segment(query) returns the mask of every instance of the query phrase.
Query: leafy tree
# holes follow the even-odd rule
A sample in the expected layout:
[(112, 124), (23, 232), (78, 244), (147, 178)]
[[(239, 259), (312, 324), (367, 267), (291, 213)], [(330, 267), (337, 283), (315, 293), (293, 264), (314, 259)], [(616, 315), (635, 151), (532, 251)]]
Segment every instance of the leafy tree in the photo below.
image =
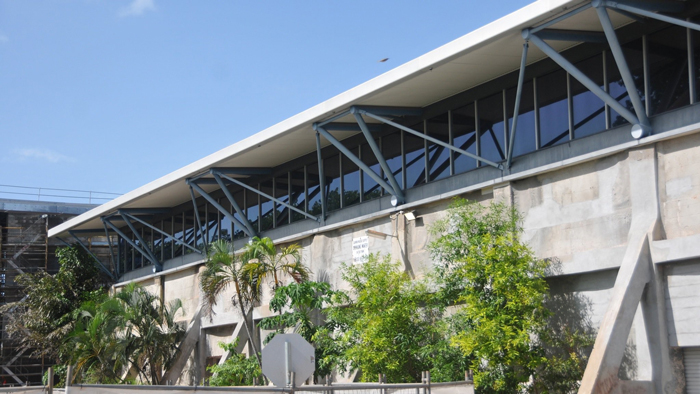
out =
[[(548, 287), (544, 276), (548, 263), (536, 258), (531, 251), (519, 238), (522, 229), (519, 224), (520, 218), (514, 209), (499, 203), (493, 203), (487, 207), (457, 199), (449, 209), (447, 217), (431, 228), (437, 239), (429, 246), (436, 265), (435, 275), (440, 286), (439, 295), (446, 303), (460, 304), (453, 320), (458, 326), (458, 332), (452, 340), (472, 361), (476, 389), (482, 393), (547, 392), (572, 392), (577, 387), (585, 362), (581, 363), (585, 347), (590, 345), (583, 332), (564, 330), (557, 333), (548, 330), (548, 321), (552, 315), (546, 306)], [(568, 349), (563, 352), (556, 349)]]
[(322, 310), (331, 303), (336, 292), (332, 291), (329, 283), (309, 281), (300, 283), (293, 283), (277, 288), (273, 297), (270, 302), (270, 309), (278, 315), (265, 318), (260, 321), (259, 327), (266, 330), (276, 330), (268, 335), (265, 342), (269, 342), (277, 333), (283, 333), (286, 328), (292, 327), (294, 331), (299, 334), (316, 348), (316, 368), (315, 375), (321, 377), (331, 373), (334, 363), (322, 363), (334, 348), (320, 345), (317, 341), (317, 334), (326, 327), (325, 317)]
[(255, 379), (262, 381), (262, 373), (261, 368), (255, 359), (246, 357), (244, 354), (236, 353), (236, 348), (238, 344), (238, 339), (233, 343), (227, 344), (219, 342), (219, 346), (230, 353), (229, 358), (221, 365), (215, 365), (208, 367), (208, 371), (213, 374), (209, 381), (210, 386), (249, 386), (253, 385)]
[(21, 285), (26, 295), (22, 300), (2, 306), (0, 310), (9, 320), (6, 329), (10, 336), (17, 339), (21, 346), (32, 349), (32, 355), (38, 357), (43, 356), (58, 362), (61, 360), (61, 346), (72, 329), (75, 321), (74, 311), (84, 302), (97, 299), (103, 294), (105, 281), (91, 257), (79, 247), (73, 246), (56, 249), (60, 270), (53, 276), (43, 272), (19, 275), (16, 282)]
[(161, 383), (163, 372), (171, 366), (179, 345), (185, 334), (184, 328), (175, 322), (175, 316), (182, 308), (181, 300), (174, 300), (166, 305), (157, 297), (146, 290), (132, 283), (112, 297), (108, 297), (100, 302), (87, 302), (76, 313), (78, 321), (67, 342), (70, 353), (69, 363), (76, 365), (75, 378), (84, 382), (105, 383), (124, 383), (122, 376), (127, 370), (135, 371), (140, 381), (154, 385)]
[(334, 306), (327, 310), (328, 325), (316, 335), (317, 341), (331, 350), (321, 361), (328, 364), (334, 364), (342, 370), (347, 365), (362, 372), (361, 381), (374, 381), (378, 373), (385, 374), (389, 382), (416, 382), (420, 380), (421, 372), (427, 370), (435, 371), (434, 376), (439, 380), (454, 380), (462, 378), (467, 365), (466, 360), (456, 347), (450, 345), (447, 325), (439, 322), (443, 309), (435, 304), (435, 299), (429, 292), (425, 283), (411, 280), (410, 276), (399, 269), (399, 265), (391, 262), (390, 256), (379, 258), (373, 254), (366, 263), (356, 266), (344, 266), (343, 278), (350, 286), (350, 295), (334, 294)]
[(250, 330), (251, 324), (249, 317), (249, 311), (260, 298), (259, 288), (249, 280), (250, 276), (245, 273), (245, 262), (235, 255), (233, 245), (229, 240), (218, 240), (210, 244), (208, 257), (205, 268), (201, 276), (200, 283), (203, 294), (203, 306), (208, 314), (212, 314), (212, 309), (216, 302), (217, 297), (232, 285), (236, 294), (231, 300), (234, 307), (238, 307), (241, 315), (244, 320), (244, 326), (248, 339), (249, 345), (255, 355), (259, 365), (262, 364)]
[(285, 274), (291, 277), (295, 282), (299, 283), (308, 280), (311, 273), (309, 269), (301, 263), (301, 247), (297, 244), (293, 244), (281, 249), (278, 254), (277, 248), (269, 237), (261, 238), (255, 237), (244, 247), (243, 260), (245, 263), (243, 269), (248, 281), (260, 289), (266, 278), (272, 275), (272, 281), (271, 286), (274, 290), (281, 286), (282, 282), (280, 276)]

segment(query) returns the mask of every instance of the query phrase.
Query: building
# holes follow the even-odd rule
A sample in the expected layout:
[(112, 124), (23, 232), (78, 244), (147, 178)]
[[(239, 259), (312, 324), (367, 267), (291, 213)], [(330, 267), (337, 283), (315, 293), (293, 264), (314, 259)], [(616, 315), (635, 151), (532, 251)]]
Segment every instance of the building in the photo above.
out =
[[(21, 287), (15, 280), (18, 275), (23, 274), (43, 272), (54, 274), (58, 271), (58, 264), (55, 255), (56, 248), (64, 245), (64, 241), (55, 237), (51, 240), (47, 236), (48, 228), (56, 226), (95, 207), (95, 204), (89, 204), (0, 199), (0, 305), (20, 301), (25, 295)], [(31, 357), (32, 349), (21, 347), (14, 338), (10, 338), (5, 329), (9, 319), (3, 315), (0, 322), (0, 386), (14, 386), (28, 384), (41, 385), (43, 375), (47, 368), (53, 364), (53, 360)], [(105, 250), (107, 238), (104, 234), (81, 239), (86, 248), (97, 257), (108, 261), (109, 252)]]
[[(217, 238), (232, 238), (239, 247), (254, 235), (268, 236), (279, 244), (300, 243), (312, 271), (326, 270), (336, 286), (343, 287), (337, 274), (339, 263), (351, 261), (353, 241), (369, 236), (369, 252), (390, 253), (418, 277), (432, 264), (426, 249), (429, 228), (456, 195), (479, 201), (499, 200), (515, 205), (524, 216), (525, 237), (538, 256), (560, 262), (549, 280), (553, 291), (573, 295), (576, 301), (568, 310), (584, 314), (599, 335), (581, 386), (581, 393), (624, 391), (700, 393), (700, 298), (695, 290), (700, 283), (700, 115), (698, 104), (700, 73), (699, 1), (620, 1), (540, 0), (282, 122), (51, 229), (48, 236), (99, 234), (107, 228), (113, 235), (116, 288), (134, 280), (168, 299), (183, 299), (189, 331), (182, 357), (166, 379), (201, 379), (206, 365), (222, 355), (215, 343), (240, 335), (236, 315), (224, 301), (211, 321), (200, 315), (197, 275), (203, 265), (203, 244)], [(257, 319), (270, 314), (264, 302), (254, 313)]]

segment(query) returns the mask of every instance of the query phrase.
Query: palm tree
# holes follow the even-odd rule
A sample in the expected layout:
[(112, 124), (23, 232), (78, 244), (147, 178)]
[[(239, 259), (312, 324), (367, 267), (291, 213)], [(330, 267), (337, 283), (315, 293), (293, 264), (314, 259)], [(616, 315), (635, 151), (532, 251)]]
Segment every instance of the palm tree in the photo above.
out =
[(295, 282), (300, 283), (308, 280), (311, 272), (301, 261), (301, 247), (297, 244), (293, 244), (285, 248), (281, 248), (279, 253), (271, 239), (267, 237), (263, 238), (254, 237), (244, 248), (243, 260), (248, 262), (244, 265), (244, 270), (249, 282), (259, 288), (262, 284), (265, 278), (271, 275), (273, 279), (271, 284), (273, 291), (282, 285), (280, 277), (283, 273), (289, 275)]
[(261, 361), (250, 331), (250, 323), (245, 309), (251, 310), (255, 302), (259, 300), (258, 286), (251, 286), (244, 272), (245, 263), (235, 255), (232, 243), (226, 240), (217, 240), (210, 244), (207, 262), (199, 280), (203, 295), (203, 307), (205, 312), (211, 316), (213, 307), (216, 303), (217, 296), (223, 292), (230, 286), (234, 286), (235, 296), (231, 300), (233, 305), (239, 308), (250, 347), (260, 365)]
[(120, 375), (124, 366), (128, 364), (124, 343), (117, 333), (122, 326), (122, 307), (116, 299), (108, 299), (99, 304), (93, 301), (85, 302), (76, 313), (75, 326), (66, 339), (66, 352), (69, 356), (69, 363), (75, 366), (74, 378), (80, 376), (81, 382), (94, 383), (123, 383)]
[(162, 380), (162, 376), (165, 370), (169, 369), (174, 361), (177, 350), (185, 334), (185, 329), (175, 322), (176, 313), (182, 309), (182, 303), (178, 298), (165, 305), (159, 297), (134, 284), (129, 284), (114, 297), (122, 302), (122, 318), (125, 324), (122, 336), (126, 346), (126, 353), (130, 358), (131, 367), (137, 371), (143, 381), (156, 385)]

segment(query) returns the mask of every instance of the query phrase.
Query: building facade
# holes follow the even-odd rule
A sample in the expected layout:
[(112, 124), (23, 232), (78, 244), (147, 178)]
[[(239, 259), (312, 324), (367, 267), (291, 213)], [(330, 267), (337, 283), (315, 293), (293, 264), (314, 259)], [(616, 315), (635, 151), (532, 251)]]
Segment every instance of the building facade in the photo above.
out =
[[(212, 318), (201, 315), (198, 276), (205, 259), (205, 245), (215, 239), (230, 239), (239, 248), (252, 236), (268, 236), (280, 245), (300, 243), (305, 263), (315, 272), (326, 272), (335, 288), (345, 287), (339, 276), (340, 263), (353, 261), (352, 244), (366, 237), (371, 253), (389, 253), (417, 278), (433, 266), (427, 248), (430, 225), (441, 218), (454, 196), (481, 202), (502, 201), (515, 206), (523, 216), (524, 238), (539, 257), (555, 261), (548, 280), (553, 293), (563, 295), (560, 311), (597, 333), (596, 342), (579, 392), (700, 392), (700, 236), (700, 25), (700, 1), (597, 1), (540, 0), (287, 120), (51, 229), (49, 236), (111, 234), (110, 268), (120, 287), (135, 280), (167, 300), (181, 298), (187, 311), (180, 320), (189, 327), (179, 360), (165, 379), (185, 383), (203, 378), (205, 365), (226, 358), (216, 343), (245, 335), (225, 295)], [(270, 315), (266, 300), (253, 312), (256, 320)]]

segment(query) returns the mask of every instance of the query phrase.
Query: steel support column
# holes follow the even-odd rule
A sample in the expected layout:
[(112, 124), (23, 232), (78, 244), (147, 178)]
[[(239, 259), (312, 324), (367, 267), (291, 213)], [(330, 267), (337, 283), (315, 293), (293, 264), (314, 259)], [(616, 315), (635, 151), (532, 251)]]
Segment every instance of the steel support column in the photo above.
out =
[(314, 128), (319, 132), (333, 145), (342, 153), (365, 172), (374, 180), (398, 199), (402, 198), (397, 193), (386, 181), (363, 162), (333, 136), (321, 126), (314, 124)]
[(651, 133), (651, 125), (647, 116), (646, 110), (638, 93), (635, 82), (626, 60), (612, 23), (605, 7), (601, 6), (602, 1), (595, 1), (592, 3), (595, 8), (607, 39), (612, 53), (625, 86), (628, 93), (638, 119), (640, 128), (633, 125), (632, 134), (634, 138), (639, 139)]
[(141, 235), (136, 229), (122, 209), (117, 211), (117, 212), (125, 222), (135, 236), (143, 247), (141, 248), (146, 251), (151, 258), (150, 260), (153, 262), (157, 272), (162, 271), (162, 264), (149, 247)]
[(193, 209), (195, 217), (195, 221), (196, 221), (194, 229), (193, 242), (196, 247), (196, 237), (197, 229), (199, 229), (199, 233), (203, 241), (202, 243), (205, 249), (207, 244), (204, 240), (205, 240), (205, 232), (202, 226), (197, 205), (196, 200), (192, 186), (190, 184), (190, 193), (193, 206)]
[(68, 232), (83, 249), (94, 259), (100, 269), (108, 275), (112, 279), (116, 279), (113, 273), (105, 267), (99, 259), (79, 238), (73, 231), (69, 230)]
[(536, 35), (532, 34), (526, 28), (523, 32), (523, 38), (533, 43), (549, 57), (594, 94), (602, 100), (632, 124), (641, 127), (640, 122), (636, 115), (623, 106), (583, 73), (560, 54)]
[(379, 121), (402, 130), (408, 133), (443, 147), (475, 159), (492, 166), (503, 171), (503, 166), (501, 165), (473, 154), (444, 142), (424, 134), (380, 116), (371, 113), (365, 110), (359, 110), (360, 113)]
[(157, 271), (159, 266), (162, 268), (160, 262), (156, 260), (154, 261), (151, 256), (132, 240), (123, 233), (117, 226), (112, 223), (108, 217), (101, 217), (102, 221), (106, 224), (121, 237), (126, 242), (130, 245), (147, 259), (153, 263)]
[(403, 191), (395, 178), (391, 169), (385, 159), (379, 147), (371, 134), (369, 129), (362, 116), (353, 109), (353, 114), (365, 137), (369, 145), (391, 185), (397, 200), (397, 205), (405, 203), (405, 197)]
[(315, 220), (320, 222), (319, 218), (312, 215), (274, 197), (269, 195), (242, 182), (233, 178), (227, 176), (220, 173), (217, 174), (228, 181), (238, 185), (259, 195), (286, 207), (307, 217)]
[(230, 220), (235, 223), (237, 223), (241, 226), (243, 231), (250, 237), (257, 236), (257, 232), (248, 233), (250, 230), (227, 210), (222, 206), (214, 199), (200, 187), (194, 182), (189, 179), (185, 180), (189, 186), (193, 188), (203, 197), (222, 213)]
[[(321, 200), (322, 216), (322, 220), (324, 223), (327, 215), (326, 199), (325, 186), (325, 178), (323, 168), (323, 164), (320, 135), (317, 129), (316, 135), (317, 157), (318, 166), (319, 186), (320, 196)], [(306, 201), (308, 207), (308, 195)]]
[(237, 203), (232, 195), (219, 175), (219, 172), (213, 170), (209, 172), (211, 172), (216, 181), (234, 209), (241, 219), (238, 223), (242, 224), (247, 229), (249, 234), (255, 234), (257, 233), (238, 204)]
[(106, 225), (106, 224), (103, 223), (106, 238), (109, 246), (111, 262), (115, 269), (116, 274), (118, 277), (119, 273), (119, 270), (117, 262), (115, 257), (112, 243), (111, 238), (109, 234), (109, 230)]
[(520, 106), (524, 81), (524, 76), (526, 68), (527, 57), (529, 45), (528, 42), (524, 42), (523, 47), (520, 69), (516, 94), (515, 105), (508, 147), (507, 168), (511, 168), (512, 159), (514, 148), (515, 136), (517, 128), (517, 123), (519, 115)]

